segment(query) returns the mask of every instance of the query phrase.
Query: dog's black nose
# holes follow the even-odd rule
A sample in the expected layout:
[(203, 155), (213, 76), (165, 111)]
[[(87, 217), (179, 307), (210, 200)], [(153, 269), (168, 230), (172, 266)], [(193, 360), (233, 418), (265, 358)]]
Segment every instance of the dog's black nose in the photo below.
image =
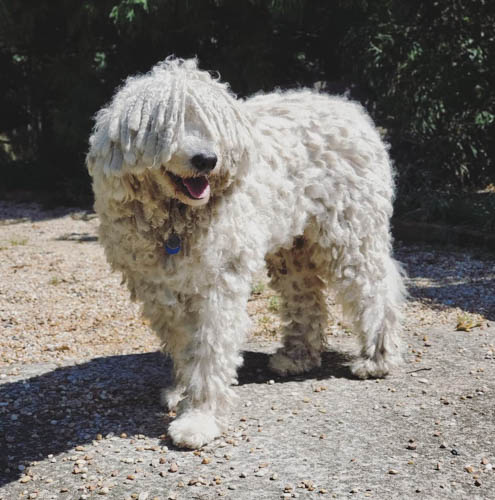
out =
[(197, 154), (191, 158), (191, 162), (194, 167), (198, 170), (203, 173), (207, 173), (214, 169), (217, 162), (217, 156), (214, 154), (204, 155), (206, 154)]

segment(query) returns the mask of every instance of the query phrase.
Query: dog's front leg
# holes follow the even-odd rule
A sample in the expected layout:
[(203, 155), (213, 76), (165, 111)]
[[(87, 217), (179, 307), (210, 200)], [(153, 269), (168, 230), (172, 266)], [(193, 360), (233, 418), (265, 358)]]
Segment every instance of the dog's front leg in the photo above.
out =
[(207, 297), (193, 298), (189, 303), (190, 314), (194, 319), (188, 342), (181, 351), (174, 354), (177, 368), (177, 385), (185, 388), (184, 398), (178, 406), (178, 415), (169, 428), (169, 434), (176, 445), (195, 449), (202, 446), (221, 434), (227, 421), (230, 404), (236, 395), (230, 386), (237, 379), (237, 369), (242, 362), (240, 351), (242, 342), (249, 325), (249, 320), (246, 310), (249, 286), (236, 287), (235, 292), (216, 289), (209, 291)]

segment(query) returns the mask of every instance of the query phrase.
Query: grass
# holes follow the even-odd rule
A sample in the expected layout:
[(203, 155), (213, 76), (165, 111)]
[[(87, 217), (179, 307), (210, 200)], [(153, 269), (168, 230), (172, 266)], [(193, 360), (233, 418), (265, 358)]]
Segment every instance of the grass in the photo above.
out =
[(458, 315), (457, 320), (456, 331), (464, 331), (468, 332), (475, 328), (482, 326), (482, 322), (476, 317), (467, 313), (462, 314)]
[(19, 239), (14, 239), (16, 238), (12, 239), (9, 242), (11, 246), (23, 246), (27, 244), (28, 243), (28, 239), (27, 238)]
[(261, 295), (265, 290), (265, 285), (263, 282), (259, 282), (259, 283), (254, 284), (251, 291), (251, 294), (256, 295)]
[(258, 320), (260, 324), (266, 325), (272, 322), (272, 318), (266, 315), (262, 315)]
[(268, 303), (268, 309), (273, 312), (278, 312), (280, 309), (280, 298), (277, 296), (271, 296)]

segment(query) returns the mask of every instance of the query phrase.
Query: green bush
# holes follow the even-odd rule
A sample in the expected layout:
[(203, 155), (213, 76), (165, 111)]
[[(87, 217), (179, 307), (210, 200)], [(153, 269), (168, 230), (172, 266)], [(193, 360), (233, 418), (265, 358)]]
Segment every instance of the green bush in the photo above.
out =
[(448, 0), (407, 2), (396, 0), (334, 0), (78, 0), (25, 0), (21, 2), (0, 1), (0, 107), (0, 167), (4, 189), (47, 188), (77, 200), (90, 192), (84, 161), (93, 116), (127, 75), (148, 70), (153, 64), (171, 54), (183, 57), (199, 57), (202, 68), (217, 69), (240, 97), (259, 91), (321, 83), (328, 92), (341, 93), (349, 89), (352, 96), (364, 102), (377, 122), (386, 132), (399, 174), (398, 213), (421, 207), (432, 189), (454, 192), (460, 188), (481, 188), (493, 178), (495, 123), (494, 47), (495, 3), (491, 0)]
[(388, 0), (370, 3), (367, 23), (351, 31), (345, 42), (345, 57), (359, 57), (353, 68), (354, 79), (364, 93), (368, 106), (375, 118), (386, 130), (399, 171), (400, 202), (410, 206), (414, 198), (420, 200), (425, 192), (433, 189), (454, 190), (465, 187), (483, 187), (494, 177), (495, 141), (495, 90), (493, 76), (495, 72), (495, 3), (490, 0), (447, 0), (410, 2)]

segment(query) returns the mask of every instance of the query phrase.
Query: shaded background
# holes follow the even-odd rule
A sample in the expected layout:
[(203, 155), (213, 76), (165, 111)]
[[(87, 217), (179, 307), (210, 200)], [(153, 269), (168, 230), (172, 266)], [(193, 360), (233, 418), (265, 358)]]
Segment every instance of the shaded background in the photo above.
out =
[(217, 70), (240, 98), (262, 90), (314, 86), (328, 92), (348, 95), (364, 104), (386, 136), (398, 174), (397, 215), (405, 219), (464, 224), (487, 231), (495, 231), (495, 2), (491, 0), (331, 0), (0, 0), (0, 196), (46, 200), (53, 204), (91, 204), (91, 188), (83, 163), (93, 116), (127, 75), (146, 70), (172, 53), (183, 58), (197, 56), (203, 69)]

